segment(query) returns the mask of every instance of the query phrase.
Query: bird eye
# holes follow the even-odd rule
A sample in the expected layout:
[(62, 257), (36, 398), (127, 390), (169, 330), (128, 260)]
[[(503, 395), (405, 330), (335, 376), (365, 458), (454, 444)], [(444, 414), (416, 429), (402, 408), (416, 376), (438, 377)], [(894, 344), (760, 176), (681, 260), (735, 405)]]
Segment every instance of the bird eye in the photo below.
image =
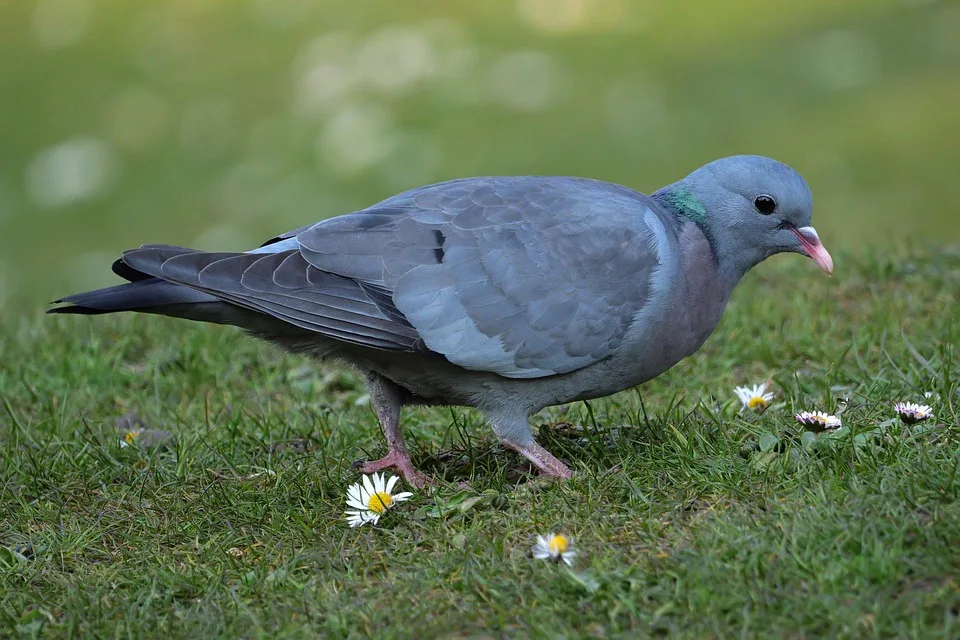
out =
[(777, 205), (775, 200), (770, 195), (758, 195), (754, 202), (756, 208), (759, 213), (766, 215), (773, 213)]

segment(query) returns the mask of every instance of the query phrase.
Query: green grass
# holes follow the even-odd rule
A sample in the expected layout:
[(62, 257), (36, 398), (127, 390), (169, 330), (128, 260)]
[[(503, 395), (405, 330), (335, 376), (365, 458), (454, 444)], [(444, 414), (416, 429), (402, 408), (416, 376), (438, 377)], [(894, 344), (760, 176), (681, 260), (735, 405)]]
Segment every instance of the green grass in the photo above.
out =
[[(0, 628), (23, 635), (121, 637), (495, 636), (866, 637), (956, 637), (960, 630), (960, 423), (957, 418), (960, 323), (954, 311), (960, 279), (960, 252), (935, 250), (838, 257), (836, 279), (824, 279), (809, 262), (791, 256), (763, 265), (742, 284), (717, 332), (698, 354), (639, 390), (539, 414), (540, 440), (575, 468), (575, 479), (559, 484), (532, 479), (521, 459), (496, 447), (492, 434), (470, 410), (406, 410), (403, 418), (416, 461), (440, 480), (435, 493), (419, 492), (374, 527), (348, 528), (342, 517), (346, 487), (357, 479), (348, 463), (380, 452), (379, 436), (355, 374), (328, 364), (317, 369), (233, 330), (144, 317), (6, 319), (0, 355), (0, 612)], [(533, 535), (553, 529), (573, 535), (580, 553), (574, 572), (527, 557)], [(801, 444), (791, 415), (802, 408), (834, 410), (845, 397), (844, 433)], [(117, 447), (116, 417), (132, 414), (176, 438), (172, 448)], [(762, 415), (741, 414), (731, 401), (733, 385), (772, 379), (778, 400)], [(894, 399), (922, 399), (925, 391), (935, 392), (936, 419), (918, 430), (890, 422)], [(756, 450), (764, 433), (781, 438), (772, 450)], [(580, 434), (555, 425), (561, 421), (588, 425)]]
[[(506, 0), (477, 3), (180, 0), (163, 3), (0, 2), (0, 180), (0, 635), (148, 637), (473, 636), (956, 637), (960, 632), (960, 521), (957, 438), (960, 252), (948, 250), (882, 252), (891, 237), (947, 243), (959, 233), (956, 129), (960, 126), (960, 13), (951, 3), (886, 0), (584, 2), (581, 25), (556, 33), (532, 23), (528, 11), (550, 3)], [(359, 207), (421, 183), (477, 174), (568, 174), (607, 179), (649, 192), (712, 159), (735, 153), (763, 153), (791, 163), (807, 178), (816, 196), (815, 225), (838, 261), (833, 281), (796, 256), (775, 259), (750, 276), (736, 295), (719, 330), (701, 351), (640, 391), (539, 414), (540, 439), (578, 472), (564, 485), (531, 480), (520, 458), (501, 449), (475, 414), (462, 410), (408, 410), (403, 416), (416, 461), (441, 482), (435, 494), (419, 493), (375, 528), (347, 529), (342, 517), (351, 461), (381, 453), (380, 437), (356, 376), (332, 365), (313, 366), (227, 329), (142, 317), (42, 318), (43, 300), (116, 282), (107, 267), (121, 249), (152, 241), (240, 251), (282, 231)], [(49, 152), (76, 140), (98, 143), (111, 159), (109, 177), (94, 194), (53, 204), (45, 197), (72, 172), (36, 173)], [(362, 107), (384, 116), (389, 152), (353, 170), (323, 144), (340, 116)], [(429, 73), (386, 90), (369, 77), (393, 56), (372, 63), (360, 53), (399, 34), (429, 47)], [(580, 551), (575, 574), (527, 558), (534, 533), (551, 530), (573, 534)], [(540, 74), (503, 85), (502, 66), (531, 53), (554, 74), (549, 99), (532, 109), (507, 100), (539, 85)], [(842, 396), (847, 431), (810, 441), (797, 433), (791, 415), (802, 408), (836, 409)], [(326, 65), (349, 80), (349, 88), (320, 106), (302, 108), (307, 70)], [(920, 400), (926, 391), (936, 392), (936, 421), (908, 431), (889, 421), (894, 399)], [(761, 416), (736, 412), (733, 385), (772, 380), (778, 402)], [(117, 419), (134, 415), (174, 446), (118, 448)], [(75, 29), (75, 39), (52, 44), (43, 35)], [(85, 18), (57, 19), (79, 6), (89, 8)], [(332, 34), (326, 55), (310, 43)], [(585, 433), (550, 425), (587, 424)]]

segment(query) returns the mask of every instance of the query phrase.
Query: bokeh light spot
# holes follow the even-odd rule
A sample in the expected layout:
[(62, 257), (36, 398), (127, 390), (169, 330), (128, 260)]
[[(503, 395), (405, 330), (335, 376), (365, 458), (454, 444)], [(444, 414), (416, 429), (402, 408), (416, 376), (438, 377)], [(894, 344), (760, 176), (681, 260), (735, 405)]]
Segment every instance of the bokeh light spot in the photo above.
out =
[(81, 40), (87, 32), (90, 20), (90, 8), (89, 0), (37, 0), (33, 13), (33, 26), (35, 35), (40, 44), (46, 48), (55, 49), (63, 48), (74, 44)]
[(27, 167), (26, 184), (28, 194), (35, 204), (44, 208), (58, 207), (95, 197), (107, 191), (112, 185), (119, 174), (120, 161), (112, 147), (102, 140), (91, 136), (78, 136), (48, 148), (37, 154)]
[(326, 124), (318, 139), (316, 148), (320, 162), (325, 166), (343, 175), (355, 174), (367, 168), (381, 159), (389, 152), (395, 142), (392, 113), (384, 107), (374, 104), (358, 104), (346, 107), (333, 116)]
[(295, 57), (292, 70), (297, 84), (294, 106), (297, 113), (302, 116), (310, 116), (336, 109), (346, 100), (358, 82), (350, 63), (353, 42), (351, 37), (341, 32), (333, 32), (318, 37), (310, 41)]
[(565, 33), (581, 27), (586, 21), (588, 12), (585, 0), (518, 0), (517, 9), (521, 18), (530, 25), (542, 31), (556, 33)]
[(357, 73), (375, 88), (388, 92), (398, 92), (409, 88), (417, 82), (434, 74), (437, 68), (436, 54), (430, 41), (421, 32), (408, 28), (395, 27), (380, 30), (364, 41), (357, 55)]

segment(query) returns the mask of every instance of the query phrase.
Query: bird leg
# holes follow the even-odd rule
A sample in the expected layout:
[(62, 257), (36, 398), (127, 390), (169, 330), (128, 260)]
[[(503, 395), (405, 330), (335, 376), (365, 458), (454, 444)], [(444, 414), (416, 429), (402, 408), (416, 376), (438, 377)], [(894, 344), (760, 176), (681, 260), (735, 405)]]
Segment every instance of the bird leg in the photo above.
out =
[(490, 420), (496, 435), (503, 445), (521, 454), (536, 466), (544, 476), (566, 479), (572, 477), (573, 473), (567, 466), (534, 440), (526, 417), (506, 416), (490, 416)]
[(375, 473), (384, 469), (392, 469), (401, 474), (407, 483), (414, 488), (423, 488), (429, 481), (425, 475), (415, 468), (407, 451), (406, 446), (400, 427), (400, 413), (403, 402), (402, 390), (393, 382), (377, 374), (372, 373), (367, 376), (367, 387), (369, 392), (371, 405), (375, 413), (387, 443), (388, 450), (386, 455), (379, 459), (371, 461), (356, 461), (353, 466), (365, 474)]

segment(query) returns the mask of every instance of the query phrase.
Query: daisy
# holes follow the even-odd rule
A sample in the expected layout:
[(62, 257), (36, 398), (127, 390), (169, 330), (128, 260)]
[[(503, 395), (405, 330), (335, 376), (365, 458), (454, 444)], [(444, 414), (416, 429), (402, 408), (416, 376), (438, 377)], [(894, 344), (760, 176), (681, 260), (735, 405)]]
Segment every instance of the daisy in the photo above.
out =
[(739, 386), (734, 389), (734, 392), (742, 403), (742, 410), (747, 408), (759, 411), (766, 409), (769, 404), (774, 398), (773, 392), (766, 392), (766, 384), (762, 383), (753, 387)]
[(557, 534), (551, 533), (546, 536), (538, 535), (537, 540), (532, 552), (534, 557), (538, 559), (547, 559), (558, 563), (562, 561), (571, 567), (577, 552), (573, 549), (572, 540), (562, 534)]
[(347, 505), (356, 509), (344, 512), (351, 527), (361, 526), (367, 523), (376, 524), (381, 516), (396, 503), (408, 500), (413, 494), (409, 492), (402, 492), (395, 495), (391, 493), (399, 477), (393, 475), (386, 482), (383, 474), (376, 473), (371, 476), (362, 475), (362, 483), (356, 483), (349, 487), (347, 494)]
[(810, 431), (817, 432), (828, 430), (839, 429), (842, 425), (841, 420), (837, 416), (818, 411), (810, 412), (804, 411), (795, 415), (796, 421), (801, 425), (807, 427)]
[(122, 448), (126, 448), (134, 444), (141, 434), (141, 430), (132, 430), (134, 431), (129, 431), (124, 434), (123, 438), (118, 441), (119, 447)]
[(894, 409), (897, 413), (902, 421), (907, 424), (914, 424), (930, 418), (933, 415), (931, 406), (908, 402), (898, 402), (894, 405)]

